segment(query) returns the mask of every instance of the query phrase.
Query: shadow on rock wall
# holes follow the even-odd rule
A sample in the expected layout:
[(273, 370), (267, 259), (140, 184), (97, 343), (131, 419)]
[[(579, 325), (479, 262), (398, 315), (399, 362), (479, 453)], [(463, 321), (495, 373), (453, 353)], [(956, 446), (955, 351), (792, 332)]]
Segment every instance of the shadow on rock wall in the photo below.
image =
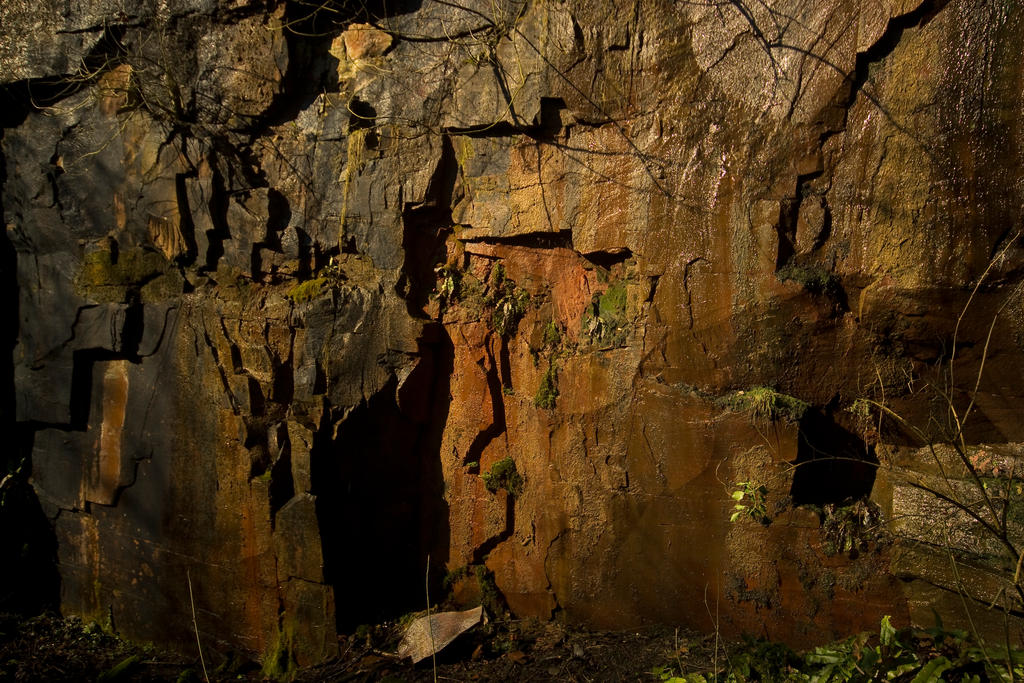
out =
[[(415, 369), (400, 393), (395, 379), (373, 397), (348, 411), (331, 434), (323, 431), (315, 436), (311, 459), (326, 582), (334, 587), (338, 631), (350, 631), (360, 624), (375, 623), (397, 616), (426, 601), (425, 583), (428, 554), (435, 586), (447, 560), (448, 534), (448, 507), (445, 501), (440, 458), (441, 429), (447, 417), (449, 400), (447, 379), (451, 370), (452, 354), (450, 340), (437, 341), (433, 357)], [(399, 396), (409, 393), (413, 416), (399, 409)]]

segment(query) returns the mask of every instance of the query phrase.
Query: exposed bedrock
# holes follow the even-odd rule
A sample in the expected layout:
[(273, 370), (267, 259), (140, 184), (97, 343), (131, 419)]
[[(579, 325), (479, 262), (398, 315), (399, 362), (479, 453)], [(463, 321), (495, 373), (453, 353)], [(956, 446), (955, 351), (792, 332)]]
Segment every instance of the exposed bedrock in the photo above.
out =
[[(0, 6), (0, 167), (5, 315), (17, 317), (17, 339), (4, 337), (2, 415), (11, 446), (4, 485), (37, 525), (39, 542), (17, 567), (41, 567), (55, 553), (63, 610), (98, 620), (135, 639), (193, 646), (192, 604), (204, 646), (245, 651), (277, 666), (320, 662), (337, 652), (337, 632), (420, 608), (428, 557), (436, 593), (470, 606), (496, 590), (512, 613), (617, 629), (656, 622), (809, 643), (876, 625), (881, 614), (930, 623), (933, 607), (954, 621), (963, 616), (948, 553), (974, 558), (973, 597), (988, 604), (1001, 598), (991, 565), (1000, 553), (965, 533), (941, 536), (919, 519), (950, 514), (921, 488), (949, 470), (914, 433), (955, 412), (969, 456), (1014, 464), (1024, 448), (1019, 390), (1024, 384), (1024, 170), (1024, 19), (1019, 1), (729, 2), (489, 0), (389, 2), (194, 0), (134, 4), (4, 1)], [(731, 522), (738, 489), (748, 510)]]

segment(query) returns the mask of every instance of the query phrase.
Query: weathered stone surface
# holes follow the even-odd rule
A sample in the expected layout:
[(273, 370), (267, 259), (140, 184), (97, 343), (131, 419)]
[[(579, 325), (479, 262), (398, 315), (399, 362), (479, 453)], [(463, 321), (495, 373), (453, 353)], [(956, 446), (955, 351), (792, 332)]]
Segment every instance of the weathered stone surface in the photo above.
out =
[[(30, 3), (0, 3), (0, 151), (7, 307), (19, 318), (3, 414), (25, 458), (41, 512), (56, 535), (64, 610), (115, 623), (122, 635), (192, 647), (190, 583), (204, 646), (248, 651), (277, 666), (320, 662), (335, 652), (337, 631), (420, 607), (427, 558), (439, 593), (445, 571), (457, 579), (453, 599), (473, 602), (495, 592), (513, 612), (617, 628), (657, 622), (811, 642), (874, 626), (883, 612), (905, 621), (948, 610), (957, 585), (937, 562), (944, 541), (914, 515), (953, 518), (954, 551), (974, 564), (978, 599), (994, 600), (1004, 566), (977, 560), (1003, 552), (917, 486), (941, 478), (911, 429), (973, 401), (963, 442), (1012, 459), (1023, 436), (1018, 393), (1024, 382), (1021, 220), (1022, 18), (1020, 3), (833, 0), (825, 3), (493, 2), (330, 3), (322, 13), (301, 2), (158, 2), (119, 12), (102, 3)], [(764, 483), (766, 526), (745, 513), (731, 523), (734, 491)], [(865, 420), (859, 397), (874, 400), (904, 422)], [(751, 407), (756, 387), (772, 387), (778, 406)], [(938, 367), (946, 401), (921, 382)]]
[(352, 24), (341, 35), (347, 57), (354, 60), (377, 57), (381, 56), (392, 45), (393, 39), (389, 34), (376, 28), (369, 24)]

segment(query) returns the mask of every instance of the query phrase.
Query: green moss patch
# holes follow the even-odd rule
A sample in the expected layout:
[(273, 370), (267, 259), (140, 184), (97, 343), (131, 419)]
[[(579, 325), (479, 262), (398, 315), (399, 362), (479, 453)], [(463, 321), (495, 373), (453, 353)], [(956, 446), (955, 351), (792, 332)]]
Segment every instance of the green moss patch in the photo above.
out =
[(292, 649), (294, 634), (290, 625), (285, 623), (279, 629), (274, 647), (268, 653), (262, 667), (262, 674), (267, 678), (274, 681), (286, 681), (292, 679), (298, 667)]
[(296, 303), (305, 303), (319, 296), (327, 284), (329, 279), (326, 277), (319, 277), (298, 283), (286, 295)]
[(111, 302), (118, 303), (126, 301), (130, 292), (139, 290), (143, 286), (167, 272), (169, 264), (161, 254), (139, 248), (120, 250), (97, 249), (84, 254), (81, 268), (75, 280), (75, 292), (81, 296), (100, 302)]
[(509, 456), (496, 462), (489, 471), (482, 475), (486, 488), (493, 493), (503, 488), (514, 498), (519, 496), (522, 492), (524, 482), (522, 477), (518, 472), (514, 460)]
[(557, 324), (553, 321), (549, 321), (544, 327), (542, 340), (545, 347), (552, 349), (557, 349), (561, 342), (561, 334)]
[(539, 408), (550, 410), (555, 409), (557, 398), (559, 394), (557, 386), (557, 370), (552, 363), (543, 375), (542, 379), (534, 398), (534, 404)]
[(627, 300), (627, 291), (625, 281), (620, 281), (611, 285), (601, 296), (598, 305), (598, 312), (601, 317), (608, 320), (619, 319), (624, 319), (626, 310)]

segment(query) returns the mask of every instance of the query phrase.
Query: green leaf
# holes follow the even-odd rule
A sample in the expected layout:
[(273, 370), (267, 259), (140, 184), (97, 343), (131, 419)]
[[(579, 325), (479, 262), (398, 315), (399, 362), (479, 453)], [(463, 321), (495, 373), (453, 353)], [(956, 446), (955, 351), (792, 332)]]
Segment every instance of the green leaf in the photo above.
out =
[(830, 664), (821, 671), (811, 678), (812, 683), (827, 683), (832, 680), (832, 675), (835, 669), (835, 665)]
[(738, 501), (742, 500), (745, 494), (743, 490), (736, 490), (730, 495), (734, 500)]
[(881, 621), (880, 636), (880, 641), (883, 646), (889, 646), (895, 641), (896, 629), (891, 625), (890, 616), (888, 615), (884, 615)]
[(879, 648), (865, 648), (861, 651), (860, 658), (860, 665), (862, 669), (869, 670), (875, 669), (883, 659), (882, 655)]
[(952, 667), (952, 663), (945, 657), (941, 656), (925, 664), (913, 679), (911, 683), (933, 683), (942, 680), (941, 674)]

